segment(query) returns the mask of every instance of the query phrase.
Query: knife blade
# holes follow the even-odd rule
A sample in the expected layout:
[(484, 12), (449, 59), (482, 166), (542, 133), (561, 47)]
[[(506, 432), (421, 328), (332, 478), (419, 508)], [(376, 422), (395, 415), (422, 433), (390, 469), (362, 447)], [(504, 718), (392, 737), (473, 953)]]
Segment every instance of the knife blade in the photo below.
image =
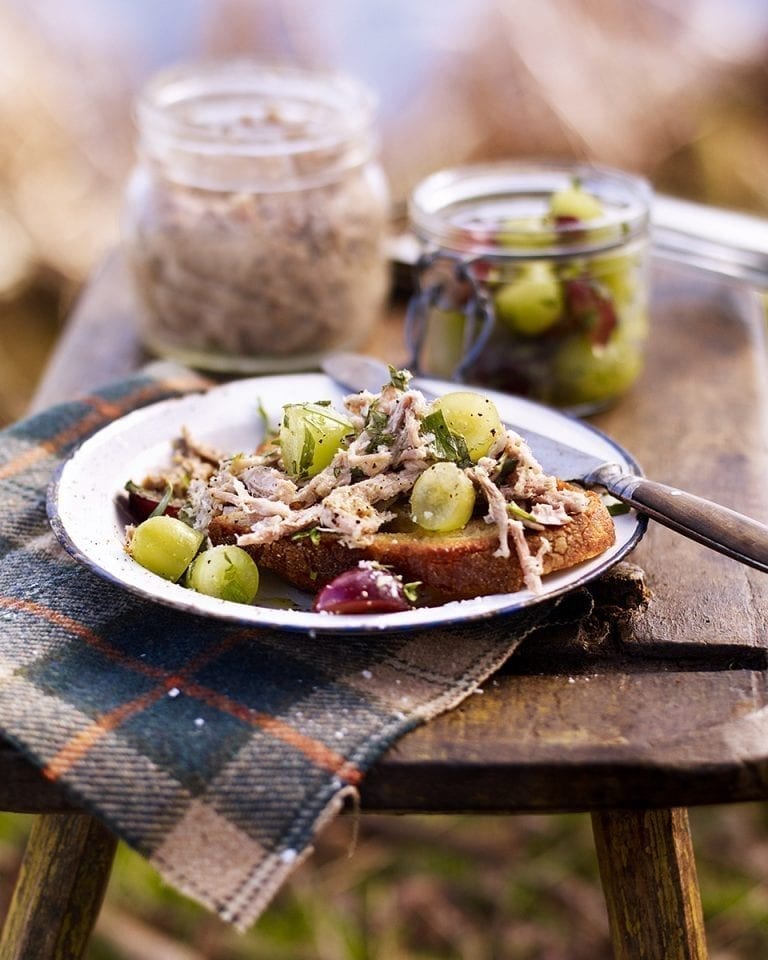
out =
[[(506, 422), (506, 426), (523, 436), (545, 471), (562, 479), (576, 481), (587, 486), (601, 487), (614, 497), (675, 531), (716, 551), (764, 572), (768, 572), (768, 526), (714, 502), (643, 476), (639, 469), (629, 470), (619, 462), (610, 462), (519, 425)], [(322, 365), (324, 372), (341, 386), (354, 392), (366, 390), (376, 394), (390, 380), (388, 365), (371, 357), (349, 353), (338, 353), (326, 357)], [(439, 396), (415, 378), (411, 385), (423, 392), (427, 400)]]

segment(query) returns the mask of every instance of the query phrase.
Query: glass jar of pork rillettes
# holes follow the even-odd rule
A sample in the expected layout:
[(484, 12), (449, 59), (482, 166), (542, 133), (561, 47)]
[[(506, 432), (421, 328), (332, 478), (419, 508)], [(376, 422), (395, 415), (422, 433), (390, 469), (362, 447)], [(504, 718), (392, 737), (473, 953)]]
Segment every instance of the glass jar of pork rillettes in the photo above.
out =
[(609, 405), (628, 390), (641, 371), (648, 320), (647, 261), (651, 189), (644, 179), (618, 171), (587, 165), (505, 162), (443, 170), (418, 183), (409, 200), (409, 223), (424, 247), (417, 268), (417, 290), (410, 302), (406, 330), (412, 366), (420, 373), (468, 382), (527, 397), (578, 415), (591, 414)]
[(367, 89), (351, 77), (290, 67), (265, 65), (248, 59), (194, 64), (170, 69), (152, 79), (137, 99), (138, 159), (126, 190), (123, 242), (139, 302), (142, 338), (154, 353), (207, 369), (243, 373), (305, 369), (316, 366), (323, 354), (363, 344), (379, 316), (390, 284), (386, 247), (389, 222), (389, 196), (385, 176), (378, 162), (373, 98)]

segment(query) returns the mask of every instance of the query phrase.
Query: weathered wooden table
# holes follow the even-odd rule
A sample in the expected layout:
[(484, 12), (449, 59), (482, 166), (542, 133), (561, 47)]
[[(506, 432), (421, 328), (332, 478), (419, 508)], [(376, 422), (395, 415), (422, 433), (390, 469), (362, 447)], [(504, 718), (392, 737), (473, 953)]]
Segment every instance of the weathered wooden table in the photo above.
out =
[[(553, 636), (523, 649), (480, 695), (406, 736), (380, 760), (362, 786), (364, 810), (493, 813), (591, 811), (616, 958), (701, 960), (707, 953), (686, 808), (690, 805), (762, 800), (768, 797), (768, 634), (768, 578), (653, 524), (632, 559), (645, 570), (652, 603), (628, 619), (606, 617), (606, 635), (584, 646)], [(710, 498), (762, 520), (768, 520), (766, 424), (768, 374), (761, 307), (755, 292), (666, 266), (654, 270), (652, 331), (646, 372), (630, 396), (595, 422), (630, 449), (653, 477)], [(114, 840), (100, 824), (73, 809), (11, 746), (0, 744), (0, 808), (39, 813), (0, 944), (3, 959), (81, 957), (109, 875)], [(113, 260), (97, 275), (77, 305), (35, 400), (37, 409), (132, 371), (145, 359), (136, 338), (132, 297), (119, 260)], [(378, 342), (395, 362), (403, 355), (399, 332), (393, 324), (383, 329)]]

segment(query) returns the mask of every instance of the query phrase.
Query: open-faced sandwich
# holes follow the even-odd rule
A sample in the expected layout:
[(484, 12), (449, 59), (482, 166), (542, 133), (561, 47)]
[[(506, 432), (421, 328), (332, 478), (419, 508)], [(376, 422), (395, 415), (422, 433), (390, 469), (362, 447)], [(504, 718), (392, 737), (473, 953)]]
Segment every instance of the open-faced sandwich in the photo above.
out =
[(134, 512), (154, 506), (164, 490), (166, 502), (156, 505), (153, 525), (182, 524), (187, 545), (169, 565), (157, 570), (157, 534), (150, 535), (149, 563), (145, 554), (146, 522), (129, 530), (128, 549), (138, 561), (170, 579), (180, 579), (196, 590), (250, 602), (258, 585), (258, 568), (271, 570), (295, 586), (316, 595), (315, 609), (342, 612), (396, 610), (412, 603), (417, 588), (417, 603), (432, 604), (524, 589), (539, 592), (542, 577), (598, 556), (614, 542), (613, 520), (598, 494), (545, 474), (523, 438), (503, 425), (493, 402), (469, 390), (448, 393), (430, 403), (409, 385), (410, 373), (392, 370), (390, 382), (377, 394), (364, 392), (348, 396), (339, 411), (326, 401), (285, 405), (281, 425), (256, 451), (224, 456), (181, 437), (172, 469), (130, 488)]

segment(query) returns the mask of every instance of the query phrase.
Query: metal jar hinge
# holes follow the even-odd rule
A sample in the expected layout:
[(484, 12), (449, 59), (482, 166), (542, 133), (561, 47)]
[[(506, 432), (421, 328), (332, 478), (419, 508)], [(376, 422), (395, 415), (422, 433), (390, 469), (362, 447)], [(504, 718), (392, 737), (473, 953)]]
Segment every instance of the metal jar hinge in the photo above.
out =
[(458, 255), (440, 251), (422, 254), (415, 266), (415, 290), (408, 302), (405, 323), (405, 339), (409, 354), (409, 367), (415, 375), (423, 375), (422, 354), (428, 331), (430, 311), (442, 302), (450, 302), (463, 312), (465, 319), (461, 357), (452, 373), (452, 379), (462, 382), (466, 373), (479, 357), (491, 334), (495, 319), (492, 301), (482, 283), (474, 274), (472, 268), (477, 260), (467, 260)]

